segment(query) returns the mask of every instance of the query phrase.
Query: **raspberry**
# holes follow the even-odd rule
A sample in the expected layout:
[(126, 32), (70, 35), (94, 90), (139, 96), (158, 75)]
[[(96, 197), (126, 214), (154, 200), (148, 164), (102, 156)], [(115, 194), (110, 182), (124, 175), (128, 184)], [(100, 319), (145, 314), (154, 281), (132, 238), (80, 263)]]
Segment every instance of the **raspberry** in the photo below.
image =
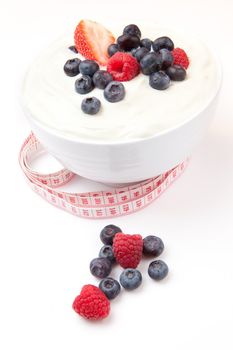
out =
[(186, 69), (187, 69), (189, 65), (189, 61), (188, 57), (186, 53), (183, 49), (179, 48), (175, 48), (172, 52), (174, 59), (174, 65), (179, 65)]
[(100, 320), (108, 316), (110, 311), (110, 302), (102, 291), (98, 287), (88, 284), (90, 285), (84, 285), (82, 289), (80, 294), (75, 299), (72, 306), (75, 312), (81, 316), (87, 319), (92, 320)]
[(132, 79), (139, 74), (140, 70), (140, 67), (136, 59), (129, 54), (127, 53), (120, 52), (116, 52), (108, 61), (107, 67), (107, 71), (111, 74), (114, 80), (119, 81), (128, 81)]
[(141, 235), (136, 234), (134, 235), (125, 234), (121, 233), (117, 233), (114, 238), (113, 243), (113, 251), (117, 262), (124, 268), (136, 268), (138, 265), (140, 261), (142, 256), (143, 242)]

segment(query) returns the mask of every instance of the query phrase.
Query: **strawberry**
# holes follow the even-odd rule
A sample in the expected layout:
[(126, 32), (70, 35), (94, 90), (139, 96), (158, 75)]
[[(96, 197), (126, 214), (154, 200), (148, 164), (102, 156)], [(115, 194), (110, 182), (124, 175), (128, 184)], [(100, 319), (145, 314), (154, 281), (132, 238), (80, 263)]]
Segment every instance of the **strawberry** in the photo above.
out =
[(102, 65), (106, 65), (109, 58), (107, 51), (109, 45), (114, 43), (115, 39), (110, 31), (108, 30), (102, 25), (96, 22), (88, 20), (81, 20), (77, 26), (75, 30), (74, 37), (75, 46), (78, 51), (82, 55), (87, 59), (96, 60)]

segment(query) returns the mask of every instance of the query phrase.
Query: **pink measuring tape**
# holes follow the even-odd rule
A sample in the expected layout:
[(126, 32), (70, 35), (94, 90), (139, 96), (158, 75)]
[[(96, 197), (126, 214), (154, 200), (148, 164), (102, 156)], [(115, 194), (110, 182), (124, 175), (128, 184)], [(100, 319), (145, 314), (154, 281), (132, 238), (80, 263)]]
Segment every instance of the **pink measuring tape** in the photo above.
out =
[(73, 177), (78, 176), (65, 168), (57, 172), (48, 174), (41, 174), (35, 171), (30, 168), (30, 162), (43, 151), (46, 151), (32, 132), (22, 145), (19, 156), (19, 163), (32, 189), (50, 203), (79, 217), (92, 218), (111, 218), (132, 213), (137, 211), (148, 205), (162, 194), (167, 187), (183, 172), (187, 165), (188, 160), (184, 161), (174, 168), (167, 172), (158, 176), (130, 186), (114, 188), (109, 191), (104, 191), (81, 193), (69, 193), (61, 190), (57, 190), (57, 188), (69, 182)]

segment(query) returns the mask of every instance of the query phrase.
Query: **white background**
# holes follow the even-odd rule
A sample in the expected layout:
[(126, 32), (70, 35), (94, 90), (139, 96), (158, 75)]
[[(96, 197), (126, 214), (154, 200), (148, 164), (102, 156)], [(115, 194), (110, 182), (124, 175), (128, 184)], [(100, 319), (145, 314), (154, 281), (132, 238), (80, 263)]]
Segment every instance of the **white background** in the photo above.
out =
[[(233, 224), (232, 200), (233, 196), (233, 115), (232, 111), (233, 49), (232, 1), (194, 0), (138, 1), (42, 0), (0, 1), (0, 77), (1, 93), (0, 97), (1, 119), (0, 135), (1, 149), (1, 191), (0, 272), (0, 348), (5, 350), (12, 349), (88, 349), (153, 348), (162, 350), (233, 349), (232, 327), (233, 319)], [(20, 146), (30, 130), (19, 104), (20, 85), (27, 66), (42, 49), (65, 31), (73, 28), (82, 17), (90, 18), (101, 22), (105, 18), (127, 18), (127, 22), (136, 22), (136, 18), (150, 19), (174, 26), (183, 31), (190, 30), (200, 35), (213, 48), (218, 51), (224, 70), (224, 79), (217, 112), (208, 134), (193, 155), (189, 166), (181, 178), (156, 201), (144, 210), (131, 216), (111, 220), (93, 221), (77, 218), (50, 205), (30, 190), (20, 170), (17, 159)], [(83, 284), (98, 282), (89, 272), (89, 261), (96, 256), (100, 247), (99, 234), (100, 229), (110, 222), (119, 225), (125, 233), (156, 234), (164, 240), (166, 248), (162, 257), (170, 267), (170, 276), (161, 283), (153, 283), (146, 274), (148, 261), (140, 265), (144, 280), (143, 285), (135, 292), (123, 292), (112, 304), (111, 316), (102, 322), (91, 323), (82, 319), (72, 311), (71, 304)], [(82, 190), (96, 186), (81, 179), (77, 189)], [(118, 277), (120, 270), (116, 269), (113, 276)]]

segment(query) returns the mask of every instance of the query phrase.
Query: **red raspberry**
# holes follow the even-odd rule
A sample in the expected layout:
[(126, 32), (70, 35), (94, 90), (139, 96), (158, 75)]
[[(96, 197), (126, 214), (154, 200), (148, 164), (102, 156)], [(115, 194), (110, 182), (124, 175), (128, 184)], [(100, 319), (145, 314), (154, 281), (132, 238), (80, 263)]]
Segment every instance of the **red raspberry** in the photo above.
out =
[(87, 319), (92, 320), (99, 320), (104, 318), (108, 316), (110, 311), (110, 302), (102, 291), (97, 287), (93, 285), (84, 285), (82, 289), (80, 294), (75, 299), (72, 306), (75, 312), (76, 312), (81, 316)]
[(140, 70), (140, 68), (139, 64), (136, 59), (129, 54), (127, 53), (120, 52), (116, 52), (108, 61), (107, 67), (107, 71), (111, 74), (114, 80), (119, 81), (128, 81), (132, 79), (139, 74)]
[(141, 235), (136, 234), (132, 235), (120, 233), (117, 233), (114, 238), (113, 243), (113, 251), (117, 262), (124, 268), (136, 268), (138, 265), (140, 261), (142, 256), (143, 242)]
[(174, 59), (174, 65), (179, 65), (186, 69), (188, 68), (189, 64), (189, 59), (186, 53), (183, 49), (179, 48), (175, 48), (172, 52)]

